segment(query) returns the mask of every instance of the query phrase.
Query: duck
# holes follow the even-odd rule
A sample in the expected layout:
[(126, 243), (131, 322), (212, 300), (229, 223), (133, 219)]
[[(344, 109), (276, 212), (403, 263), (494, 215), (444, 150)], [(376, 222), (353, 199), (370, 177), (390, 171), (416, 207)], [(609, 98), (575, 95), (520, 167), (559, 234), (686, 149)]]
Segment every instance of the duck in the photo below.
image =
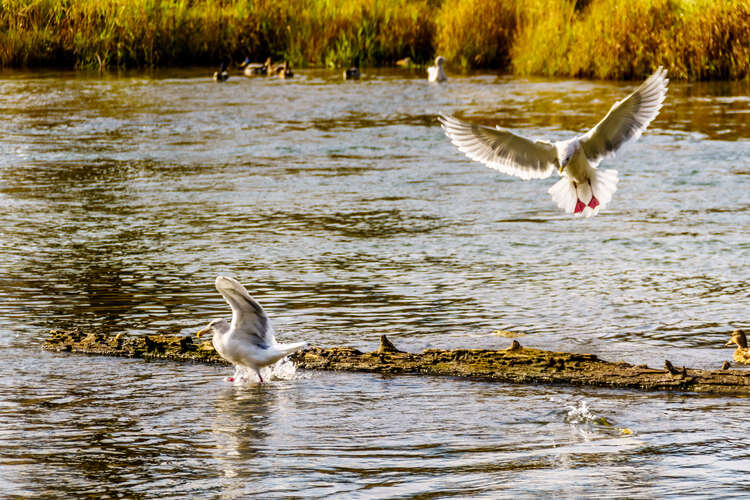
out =
[(221, 65), (219, 71), (213, 73), (213, 80), (218, 82), (222, 82), (226, 81), (229, 77), (229, 75), (227, 71), (226, 72), (227, 68), (226, 63), (221, 63)]
[(282, 65), (277, 66), (274, 71), (277, 76), (282, 79), (293, 78), (294, 74), (289, 63), (285, 60)]
[(359, 62), (360, 61), (356, 60), (351, 67), (347, 68), (343, 73), (343, 80), (359, 80), (361, 75), (359, 68)]
[(407, 68), (412, 67), (413, 63), (410, 57), (406, 57), (396, 61), (396, 66)]
[(260, 385), (264, 382), (260, 371), (263, 367), (268, 366), (306, 346), (306, 342), (300, 342), (283, 344), (276, 341), (273, 328), (268, 316), (260, 304), (252, 297), (241, 283), (232, 277), (218, 276), (215, 280), (215, 287), (232, 309), (231, 323), (222, 318), (213, 320), (196, 334), (198, 338), (207, 333), (212, 333), (211, 343), (220, 356), (235, 366), (235, 377), (226, 377), (227, 381), (234, 382), (249, 368), (257, 374)]
[(265, 63), (254, 63), (250, 62), (250, 59), (246, 57), (244, 61), (240, 65), (240, 67), (244, 68), (244, 76), (250, 76), (267, 75), (271, 67), (271, 59), (270, 57), (266, 59)]
[(361, 75), (359, 68), (355, 67), (351, 67), (351, 68), (346, 69), (343, 74), (344, 81), (345, 80), (359, 80)]
[(730, 340), (725, 345), (725, 347), (731, 346), (733, 343), (738, 346), (733, 355), (733, 360), (738, 363), (745, 364), (750, 364), (750, 349), (748, 349), (747, 339), (744, 331), (740, 329), (733, 331)]
[(443, 67), (445, 60), (442, 56), (438, 56), (435, 60), (435, 66), (427, 67), (428, 75), (428, 80), (431, 82), (443, 82), (447, 80)]

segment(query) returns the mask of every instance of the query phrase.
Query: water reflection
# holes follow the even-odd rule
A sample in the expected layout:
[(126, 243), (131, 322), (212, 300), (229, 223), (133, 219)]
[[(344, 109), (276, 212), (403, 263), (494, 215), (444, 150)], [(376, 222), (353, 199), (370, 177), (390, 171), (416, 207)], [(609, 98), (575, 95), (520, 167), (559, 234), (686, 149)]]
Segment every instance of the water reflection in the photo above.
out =
[(211, 426), (216, 444), (214, 455), (223, 476), (228, 479), (238, 478), (238, 482), (233, 486), (229, 484), (225, 485), (227, 494), (231, 496), (244, 491), (244, 485), (249, 479), (243, 471), (256, 460), (262, 459), (263, 452), (267, 447), (268, 429), (273, 423), (269, 414), (277, 408), (275, 391), (263, 390), (260, 385), (237, 388), (225, 388), (218, 393), (215, 415), (211, 417), (213, 421)]

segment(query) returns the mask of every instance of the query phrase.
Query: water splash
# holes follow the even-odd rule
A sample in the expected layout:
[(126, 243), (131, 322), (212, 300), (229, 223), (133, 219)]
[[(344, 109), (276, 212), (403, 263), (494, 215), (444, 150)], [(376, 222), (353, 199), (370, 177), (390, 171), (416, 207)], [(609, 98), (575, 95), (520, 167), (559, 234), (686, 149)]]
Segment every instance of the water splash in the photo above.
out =
[(582, 424), (594, 422), (598, 419), (596, 414), (590, 411), (588, 404), (585, 400), (580, 400), (577, 405), (571, 406), (566, 406), (567, 412), (565, 420), (567, 423), (574, 424)]
[[(280, 360), (273, 365), (265, 367), (260, 370), (263, 378), (264, 382), (269, 382), (275, 380), (294, 380), (298, 378), (296, 367), (292, 361), (285, 357)], [(236, 366), (234, 376), (233, 374), (234, 381), (233, 382), (235, 386), (251, 385), (255, 385), (259, 383), (258, 377), (254, 370), (240, 366)]]
[(266, 368), (270, 373), (267, 380), (295, 380), (297, 377), (296, 365), (286, 357), (280, 360), (272, 366)]
[(584, 437), (590, 437), (591, 433), (591, 424), (602, 429), (609, 429), (616, 432), (621, 435), (626, 436), (632, 435), (633, 431), (629, 428), (616, 427), (614, 423), (604, 416), (598, 415), (590, 410), (588, 403), (584, 400), (580, 400), (577, 405), (566, 405), (567, 413), (564, 421), (570, 424), (572, 429), (574, 429)]

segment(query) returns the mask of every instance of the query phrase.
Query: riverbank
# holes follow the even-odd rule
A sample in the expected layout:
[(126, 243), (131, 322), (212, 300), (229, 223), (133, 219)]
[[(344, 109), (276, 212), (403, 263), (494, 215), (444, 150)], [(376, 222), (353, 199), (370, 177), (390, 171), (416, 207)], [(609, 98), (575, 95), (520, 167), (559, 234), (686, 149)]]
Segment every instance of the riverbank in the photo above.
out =
[(236, 1), (198, 0), (192, 3), (179, 0), (46, 0), (42, 1), (10, 0), (0, 5), (0, 67), (38, 67), (115, 68), (217, 64), (222, 60), (235, 64), (247, 57), (260, 61), (270, 56), (276, 60), (289, 60), (293, 66), (347, 66), (358, 60), (365, 66), (390, 65), (407, 56), (417, 64), (426, 64), (438, 53), (446, 57), (452, 72), (473, 68), (493, 68), (518, 74), (623, 79), (644, 77), (661, 64), (670, 69), (670, 78), (695, 80), (747, 78), (750, 74), (750, 0), (635, 0), (624, 4), (615, 0), (511, 0), (500, 2), (489, 0), (278, 0)]

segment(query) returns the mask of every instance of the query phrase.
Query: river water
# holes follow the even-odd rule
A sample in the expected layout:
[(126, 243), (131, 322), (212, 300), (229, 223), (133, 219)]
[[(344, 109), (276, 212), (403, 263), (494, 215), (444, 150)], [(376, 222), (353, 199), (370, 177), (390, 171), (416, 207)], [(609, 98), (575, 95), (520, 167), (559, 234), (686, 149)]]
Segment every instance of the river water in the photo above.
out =
[(750, 328), (750, 83), (672, 84), (663, 110), (644, 137), (601, 165), (619, 170), (621, 181), (611, 204), (596, 217), (581, 220), (560, 212), (546, 191), (556, 179), (524, 182), (469, 161), (445, 138), (435, 119), (438, 112), (509, 127), (525, 135), (558, 139), (587, 130), (636, 85), (632, 83), (510, 78), (478, 73), (433, 86), (414, 73), (370, 69), (359, 82), (342, 82), (336, 72), (302, 71), (292, 80), (230, 78), (226, 84), (214, 84), (203, 69), (99, 76), (56, 72), (3, 72), (0, 81), (0, 496), (128, 498), (295, 498), (738, 497), (750, 496), (750, 402), (745, 398), (480, 382), (457, 379), (304, 372), (260, 386), (236, 387), (224, 381), (227, 367), (53, 354), (40, 349), (48, 329), (66, 327), (133, 334), (192, 333), (230, 311), (212, 285), (216, 274), (236, 276), (271, 314), (280, 340), (376, 349), (379, 335), (387, 334), (399, 348), (506, 348), (510, 341), (495, 331), (512, 330), (524, 346), (598, 354), (602, 358), (661, 367), (667, 358), (678, 366), (718, 368), (733, 352), (723, 346), (733, 328)]

